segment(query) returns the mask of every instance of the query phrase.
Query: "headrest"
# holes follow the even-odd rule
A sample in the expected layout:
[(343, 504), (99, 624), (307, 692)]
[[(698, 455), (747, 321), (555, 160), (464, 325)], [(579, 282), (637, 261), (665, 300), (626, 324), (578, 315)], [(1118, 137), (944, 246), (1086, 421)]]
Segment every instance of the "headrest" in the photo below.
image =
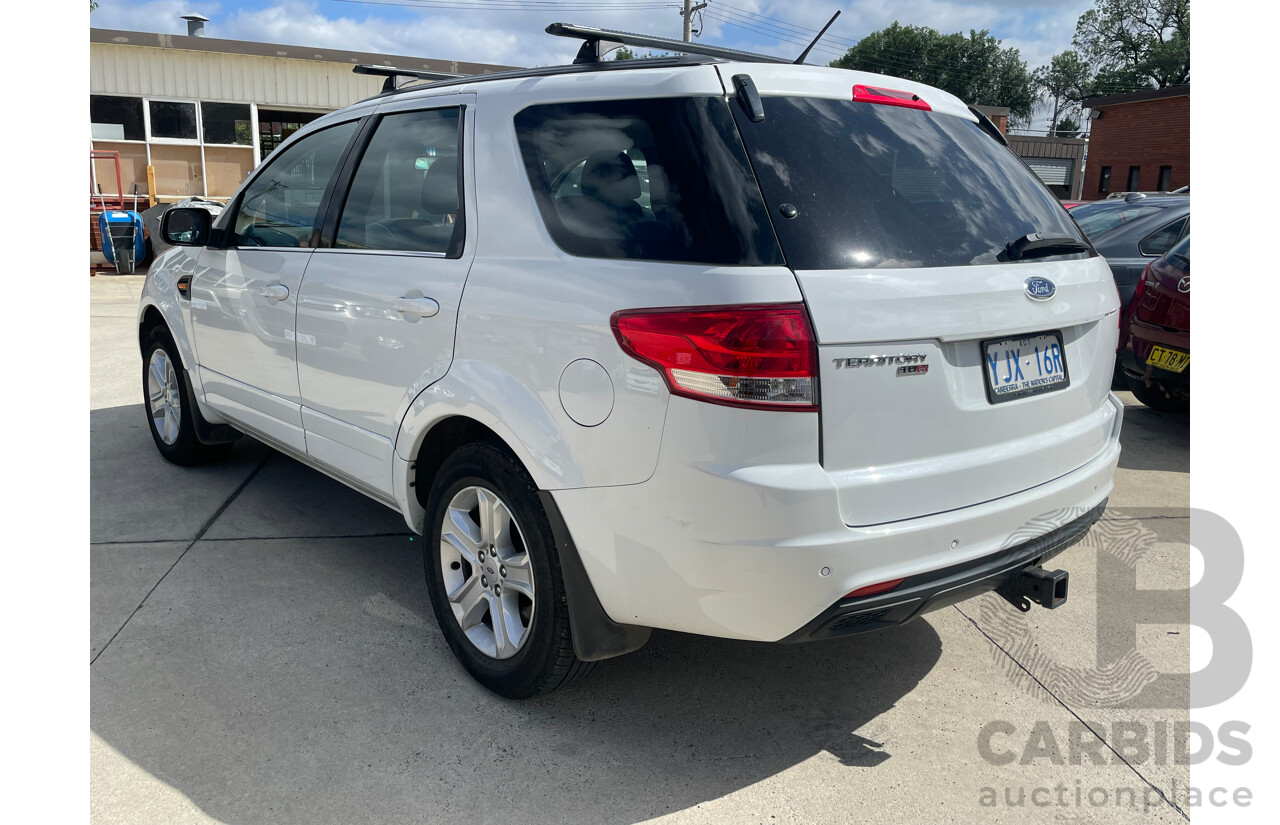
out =
[(623, 152), (605, 150), (594, 153), (588, 157), (584, 165), (580, 185), (582, 193), (616, 207), (621, 207), (633, 202), (641, 195), (641, 183), (631, 159)]
[(443, 157), (435, 160), (428, 169), (423, 179), (421, 195), (421, 203), (424, 210), (432, 214), (450, 214), (458, 212), (458, 165), (456, 157)]

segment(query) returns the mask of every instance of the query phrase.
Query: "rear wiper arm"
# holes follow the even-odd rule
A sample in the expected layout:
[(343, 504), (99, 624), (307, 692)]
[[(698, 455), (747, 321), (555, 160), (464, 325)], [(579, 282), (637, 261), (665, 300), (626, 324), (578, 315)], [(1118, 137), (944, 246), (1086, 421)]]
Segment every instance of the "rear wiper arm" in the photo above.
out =
[(1005, 248), (1007, 260), (1015, 260), (1076, 252), (1089, 251), (1089, 246), (1074, 238), (1066, 237), (1045, 237), (1039, 233), (1031, 233), (1008, 243)]

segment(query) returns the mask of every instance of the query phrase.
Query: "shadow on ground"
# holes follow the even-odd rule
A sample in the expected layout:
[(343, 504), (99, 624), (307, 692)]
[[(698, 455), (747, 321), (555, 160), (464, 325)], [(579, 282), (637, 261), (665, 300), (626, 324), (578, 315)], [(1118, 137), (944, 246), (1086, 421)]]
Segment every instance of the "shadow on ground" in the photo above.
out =
[[(272, 823), (432, 821), (631, 823), (717, 799), (816, 757), (867, 770), (895, 757), (895, 743), (866, 740), (856, 732), (912, 691), (942, 655), (940, 637), (925, 620), (877, 634), (809, 645), (763, 645), (657, 632), (643, 651), (601, 664), (588, 679), (549, 697), (525, 703), (503, 701), (476, 685), (457, 665), (436, 627), (423, 584), (420, 541), (406, 534), (337, 538), (320, 535), (259, 535), (261, 527), (293, 495), (334, 525), (368, 505), (363, 497), (276, 453), (226, 511), (249, 536), (215, 526), (181, 558), (91, 668), (93, 732), (139, 767), (186, 795), (207, 814), (227, 823)], [(149, 467), (153, 450), (138, 407), (93, 412), (95, 485), (116, 479), (120, 489), (93, 497), (95, 534), (165, 532), (165, 508), (183, 506), (166, 469)], [(253, 444), (237, 447), (238, 469), (206, 468), (197, 477), (205, 493), (190, 499), (215, 511), (261, 460)], [(96, 512), (136, 498), (164, 505), (138, 511), (133, 524)], [(204, 519), (192, 518), (171, 525), (179, 538)], [(111, 428), (141, 423), (143, 439)]]
[[(1186, 474), (1190, 472), (1189, 432), (1190, 418), (1189, 413), (1173, 413), (1157, 411), (1140, 404), (1126, 404), (1124, 412), (1125, 419), (1121, 435), (1122, 450), (1119, 462), (1119, 468), (1132, 470), (1173, 472)], [(1126, 393), (1125, 397), (1133, 398)]]

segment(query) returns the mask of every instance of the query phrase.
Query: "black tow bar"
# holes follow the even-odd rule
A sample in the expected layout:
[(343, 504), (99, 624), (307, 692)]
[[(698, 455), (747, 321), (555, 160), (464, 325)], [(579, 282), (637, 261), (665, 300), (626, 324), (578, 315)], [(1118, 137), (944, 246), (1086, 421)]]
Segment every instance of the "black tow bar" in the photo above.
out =
[(1054, 609), (1067, 601), (1069, 572), (1062, 570), (1046, 571), (1040, 565), (1025, 569), (1005, 582), (997, 591), (1004, 598), (1022, 612), (1028, 612), (1033, 602), (1049, 609)]

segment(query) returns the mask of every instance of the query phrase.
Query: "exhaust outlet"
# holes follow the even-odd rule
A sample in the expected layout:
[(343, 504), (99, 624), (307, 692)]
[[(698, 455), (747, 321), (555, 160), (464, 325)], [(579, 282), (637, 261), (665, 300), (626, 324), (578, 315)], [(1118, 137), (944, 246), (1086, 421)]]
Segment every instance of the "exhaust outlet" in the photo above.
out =
[(1040, 565), (1023, 570), (997, 589), (998, 593), (1022, 612), (1029, 612), (1032, 602), (1048, 609), (1054, 609), (1067, 601), (1069, 573), (1063, 570), (1046, 571)]

